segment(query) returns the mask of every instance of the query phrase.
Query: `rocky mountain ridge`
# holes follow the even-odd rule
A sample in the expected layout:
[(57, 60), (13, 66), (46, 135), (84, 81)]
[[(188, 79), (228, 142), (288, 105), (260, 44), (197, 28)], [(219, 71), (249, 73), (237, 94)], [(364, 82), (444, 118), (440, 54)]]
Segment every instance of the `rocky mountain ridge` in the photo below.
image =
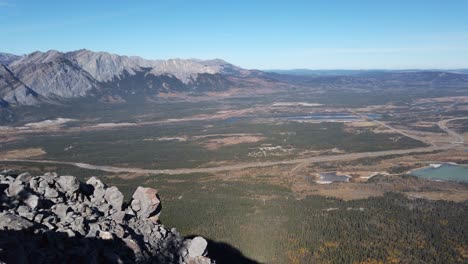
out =
[(17, 55), (6, 53), (1, 53), (0, 51), (0, 64), (8, 65), (13, 62), (21, 58), (22, 57)]
[(33, 176), (28, 173), (16, 174), (11, 171), (2, 171), (0, 175), (0, 262), (5, 263), (168, 263), (208, 264), (213, 263), (206, 255), (207, 241), (201, 237), (187, 239), (181, 236), (175, 228), (169, 229), (159, 222), (161, 206), (157, 190), (150, 188), (138, 187), (129, 203), (125, 203), (123, 194), (115, 187), (108, 187), (95, 177), (91, 177), (86, 183), (80, 182), (73, 176), (60, 176), (55, 173)]
[(252, 72), (238, 67), (219, 59), (209, 60), (187, 59), (149, 60), (134, 56), (122, 56), (105, 52), (95, 52), (83, 49), (69, 52), (61, 52), (53, 50), (42, 52), (38, 51), (22, 56), (0, 53), (0, 62), (3, 69), (0, 72), (0, 97), (4, 104), (15, 105), (30, 105), (49, 100), (56, 100), (62, 98), (72, 98), (103, 95), (122, 96), (140, 94), (153, 96), (161, 92), (170, 92), (177, 91), (191, 92), (199, 90), (211, 90), (215, 91), (227, 89), (232, 82), (228, 82), (229, 77), (245, 78), (249, 76)]

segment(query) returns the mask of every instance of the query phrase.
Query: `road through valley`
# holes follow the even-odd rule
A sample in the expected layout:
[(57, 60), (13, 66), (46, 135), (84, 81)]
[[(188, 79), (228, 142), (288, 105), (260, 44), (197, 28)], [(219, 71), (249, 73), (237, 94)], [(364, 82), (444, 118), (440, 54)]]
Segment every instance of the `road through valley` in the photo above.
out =
[[(202, 173), (212, 173), (225, 171), (240, 170), (250, 168), (275, 166), (280, 165), (302, 164), (346, 160), (394, 155), (400, 155), (414, 153), (421, 153), (441, 150), (445, 150), (458, 147), (463, 146), (463, 136), (452, 130), (447, 127), (447, 123), (454, 120), (464, 119), (466, 118), (454, 118), (440, 121), (438, 125), (443, 130), (452, 138), (452, 143), (441, 146), (432, 146), (409, 149), (391, 150), (386, 151), (366, 152), (341, 154), (299, 158), (281, 161), (266, 161), (239, 163), (214, 167), (185, 168), (173, 169), (145, 169), (141, 168), (121, 167), (96, 165), (85, 163), (50, 160), (24, 159), (1, 159), (0, 161), (13, 162), (28, 162), (50, 164), (58, 164), (75, 166), (80, 168), (94, 170), (116, 173), (128, 173), (151, 174), (167, 174), (174, 175), (179, 174)], [(385, 124), (380, 124), (399, 132), (403, 135), (415, 138), (407, 133), (398, 130)]]

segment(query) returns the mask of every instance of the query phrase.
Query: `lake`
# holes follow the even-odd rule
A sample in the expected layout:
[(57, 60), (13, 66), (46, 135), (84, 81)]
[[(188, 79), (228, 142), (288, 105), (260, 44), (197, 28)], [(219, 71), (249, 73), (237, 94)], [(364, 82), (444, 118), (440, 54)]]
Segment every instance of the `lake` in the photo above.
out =
[(468, 182), (468, 166), (457, 165), (451, 164), (432, 164), (430, 166), (412, 171), (408, 174), (415, 176), (435, 180), (455, 181), (460, 182)]
[(352, 176), (344, 175), (339, 175), (335, 172), (329, 172), (325, 173), (320, 173), (319, 176), (319, 180), (316, 181), (317, 183), (322, 184), (329, 184), (335, 182), (349, 182), (349, 180), (351, 177)]

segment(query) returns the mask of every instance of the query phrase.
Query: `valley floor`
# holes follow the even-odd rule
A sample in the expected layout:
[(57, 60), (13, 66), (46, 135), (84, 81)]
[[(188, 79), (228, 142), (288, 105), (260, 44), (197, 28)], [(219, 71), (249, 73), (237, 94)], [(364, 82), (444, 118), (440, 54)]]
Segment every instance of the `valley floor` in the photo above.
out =
[[(67, 113), (62, 119), (46, 118), (0, 129), (0, 168), (12, 168), (33, 173), (52, 171), (84, 177), (97, 176), (108, 184), (117, 186), (128, 197), (138, 185), (154, 187), (160, 190), (165, 208), (163, 223), (179, 227), (184, 235), (202, 235), (216, 241), (232, 245), (247, 257), (243, 260), (270, 263), (374, 263), (383, 262), (406, 263), (463, 263), (468, 256), (468, 239), (462, 231), (468, 228), (463, 220), (468, 217), (468, 186), (463, 183), (428, 180), (407, 175), (407, 171), (440, 162), (468, 163), (466, 148), (466, 102), (457, 98), (414, 99), (411, 103), (385, 103), (373, 105), (328, 104), (319, 98), (299, 96), (285, 100), (283, 95), (250, 99), (242, 98), (169, 103), (136, 110), (113, 108), (101, 110), (99, 119), (90, 113)], [(322, 173), (347, 176), (347, 181), (319, 184)]]

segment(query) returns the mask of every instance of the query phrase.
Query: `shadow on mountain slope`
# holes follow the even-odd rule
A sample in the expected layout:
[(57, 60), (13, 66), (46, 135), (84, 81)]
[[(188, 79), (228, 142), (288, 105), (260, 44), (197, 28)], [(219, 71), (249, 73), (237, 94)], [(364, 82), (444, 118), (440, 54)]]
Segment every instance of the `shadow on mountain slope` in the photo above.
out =
[(5, 263), (119, 263), (119, 260), (125, 263), (135, 263), (136, 258), (134, 253), (122, 239), (115, 238), (111, 240), (104, 240), (95, 238), (75, 237), (70, 237), (65, 233), (51, 231), (43, 233), (36, 234), (31, 230), (0, 230), (0, 262)]
[[(105, 240), (96, 238), (76, 237), (70, 237), (66, 232), (56, 232), (50, 231), (43, 233), (35, 233), (30, 229), (24, 229), (22, 230), (0, 230), (0, 262), (5, 263), (95, 263), (135, 263), (137, 259), (133, 249), (121, 239), (116, 237), (110, 240)], [(245, 256), (237, 249), (227, 243), (208, 240), (208, 256), (217, 263), (229, 264), (233, 263), (240, 264), (258, 264), (260, 263)], [(163, 260), (159, 260), (152, 258), (150, 263), (172, 263)], [(173, 261), (178, 264), (178, 259)], [(187, 238), (195, 238), (195, 235)], [(179, 249), (174, 248), (175, 252)]]

